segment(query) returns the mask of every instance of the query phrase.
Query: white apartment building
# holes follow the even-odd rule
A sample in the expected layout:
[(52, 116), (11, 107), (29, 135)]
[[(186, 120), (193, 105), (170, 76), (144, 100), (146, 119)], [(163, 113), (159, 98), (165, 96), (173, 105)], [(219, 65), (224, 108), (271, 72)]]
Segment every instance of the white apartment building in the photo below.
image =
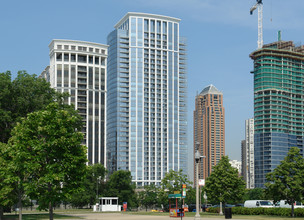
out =
[(237, 169), (239, 174), (243, 173), (242, 172), (242, 162), (237, 160), (230, 160), (229, 163), (230, 163), (232, 167)]
[(107, 93), (106, 78), (108, 45), (89, 42), (70, 40), (58, 40), (56, 39), (51, 42), (49, 46), (50, 65), (42, 72), (40, 77), (45, 78), (51, 85), (51, 87), (61, 92), (68, 92), (71, 96), (67, 99), (68, 104), (73, 104), (83, 119), (84, 126), (82, 131), (85, 135), (83, 144), (87, 145), (87, 157), (90, 164), (100, 163), (105, 165), (106, 155), (106, 140), (105, 136), (106, 126), (106, 91)]
[(254, 119), (249, 119), (245, 121), (245, 140), (242, 141), (242, 175), (246, 183), (246, 188), (252, 189), (255, 188), (254, 173)]

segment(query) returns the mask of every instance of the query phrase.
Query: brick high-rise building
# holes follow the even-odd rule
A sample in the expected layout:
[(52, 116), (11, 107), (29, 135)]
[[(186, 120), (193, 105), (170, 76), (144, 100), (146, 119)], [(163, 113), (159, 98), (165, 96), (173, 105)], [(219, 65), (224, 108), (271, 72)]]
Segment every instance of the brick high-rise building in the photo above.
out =
[(225, 153), (225, 116), (223, 104), (223, 94), (217, 88), (211, 85), (203, 89), (201, 93), (197, 95), (195, 100), (194, 123), (194, 151), (199, 150), (201, 155), (206, 156), (206, 158), (202, 159), (200, 163), (199, 174), (199, 179), (205, 179), (209, 176), (212, 171), (213, 166), (215, 166)]

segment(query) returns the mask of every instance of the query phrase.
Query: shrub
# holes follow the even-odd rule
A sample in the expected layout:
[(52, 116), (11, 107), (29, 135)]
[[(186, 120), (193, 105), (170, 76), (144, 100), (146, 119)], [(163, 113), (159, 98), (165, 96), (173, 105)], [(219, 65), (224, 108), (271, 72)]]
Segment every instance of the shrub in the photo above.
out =
[[(255, 208), (237, 207), (233, 207), (232, 210), (232, 214), (243, 215), (263, 215), (278, 216), (282, 216), (287, 217), (291, 216), (291, 208)], [(296, 208), (294, 212), (296, 217), (304, 217), (304, 209), (300, 208)], [(219, 211), (215, 210), (219, 208), (210, 208), (209, 211), (215, 213), (216, 213)]]
[[(294, 210), (294, 213), (296, 217), (303, 217), (304, 215), (304, 209), (302, 208), (298, 208)], [(291, 214), (291, 209), (290, 212)]]
[(208, 212), (213, 213), (219, 213), (220, 208), (216, 207), (215, 209), (215, 207), (211, 207), (205, 210)]

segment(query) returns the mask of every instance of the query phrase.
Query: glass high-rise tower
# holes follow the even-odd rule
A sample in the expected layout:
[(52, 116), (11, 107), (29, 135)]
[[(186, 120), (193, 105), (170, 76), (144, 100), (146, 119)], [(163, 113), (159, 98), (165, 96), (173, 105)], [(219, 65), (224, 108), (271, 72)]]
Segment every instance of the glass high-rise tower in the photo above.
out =
[(108, 63), (108, 74), (107, 83), (108, 87), (107, 100), (107, 167), (111, 173), (116, 170), (130, 170), (134, 181), (139, 186), (153, 183), (158, 184), (167, 172), (171, 169), (177, 171), (181, 169), (186, 173), (187, 169), (187, 124), (186, 117), (187, 86), (186, 63), (186, 45), (185, 40), (179, 36), (179, 25), (180, 19), (159, 15), (140, 13), (127, 13), (115, 26), (115, 30), (108, 35), (109, 54)]
[(273, 169), (277, 167), (287, 154), (291, 147), (298, 147), (303, 154), (304, 120), (304, 86), (303, 82), (304, 76), (304, 46), (296, 47), (292, 41), (279, 41), (270, 44), (264, 45), (262, 49), (257, 50), (249, 55), (254, 61), (254, 69), (252, 72), (254, 75), (254, 124), (255, 122), (254, 137), (255, 177), (255, 187), (263, 187), (266, 181), (266, 174), (273, 171)]

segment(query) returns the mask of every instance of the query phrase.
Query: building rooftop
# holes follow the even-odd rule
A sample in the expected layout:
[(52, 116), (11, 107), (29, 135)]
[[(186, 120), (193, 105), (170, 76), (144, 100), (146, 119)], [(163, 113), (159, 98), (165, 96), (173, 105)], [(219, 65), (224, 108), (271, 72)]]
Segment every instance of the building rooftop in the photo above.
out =
[(213, 94), (218, 94), (222, 95), (222, 91), (221, 93), (215, 86), (211, 84), (212, 85), (210, 85), (203, 89), (201, 93), (200, 94), (200, 95)]
[(165, 20), (173, 22), (175, 22), (179, 23), (180, 21), (180, 19), (172, 17), (160, 15), (154, 14), (145, 13), (133, 12), (129, 12), (113, 27), (115, 28), (119, 28), (128, 18), (132, 16), (139, 17), (148, 18), (152, 18), (156, 19)]
[(284, 41), (280, 40), (282, 41), (278, 41), (263, 45), (263, 47), (253, 52), (249, 55), (252, 59), (256, 59), (256, 55), (261, 55), (262, 52), (275, 52), (287, 54), (291, 56), (294, 55), (302, 57), (304, 54), (304, 45), (295, 45), (293, 41)]

